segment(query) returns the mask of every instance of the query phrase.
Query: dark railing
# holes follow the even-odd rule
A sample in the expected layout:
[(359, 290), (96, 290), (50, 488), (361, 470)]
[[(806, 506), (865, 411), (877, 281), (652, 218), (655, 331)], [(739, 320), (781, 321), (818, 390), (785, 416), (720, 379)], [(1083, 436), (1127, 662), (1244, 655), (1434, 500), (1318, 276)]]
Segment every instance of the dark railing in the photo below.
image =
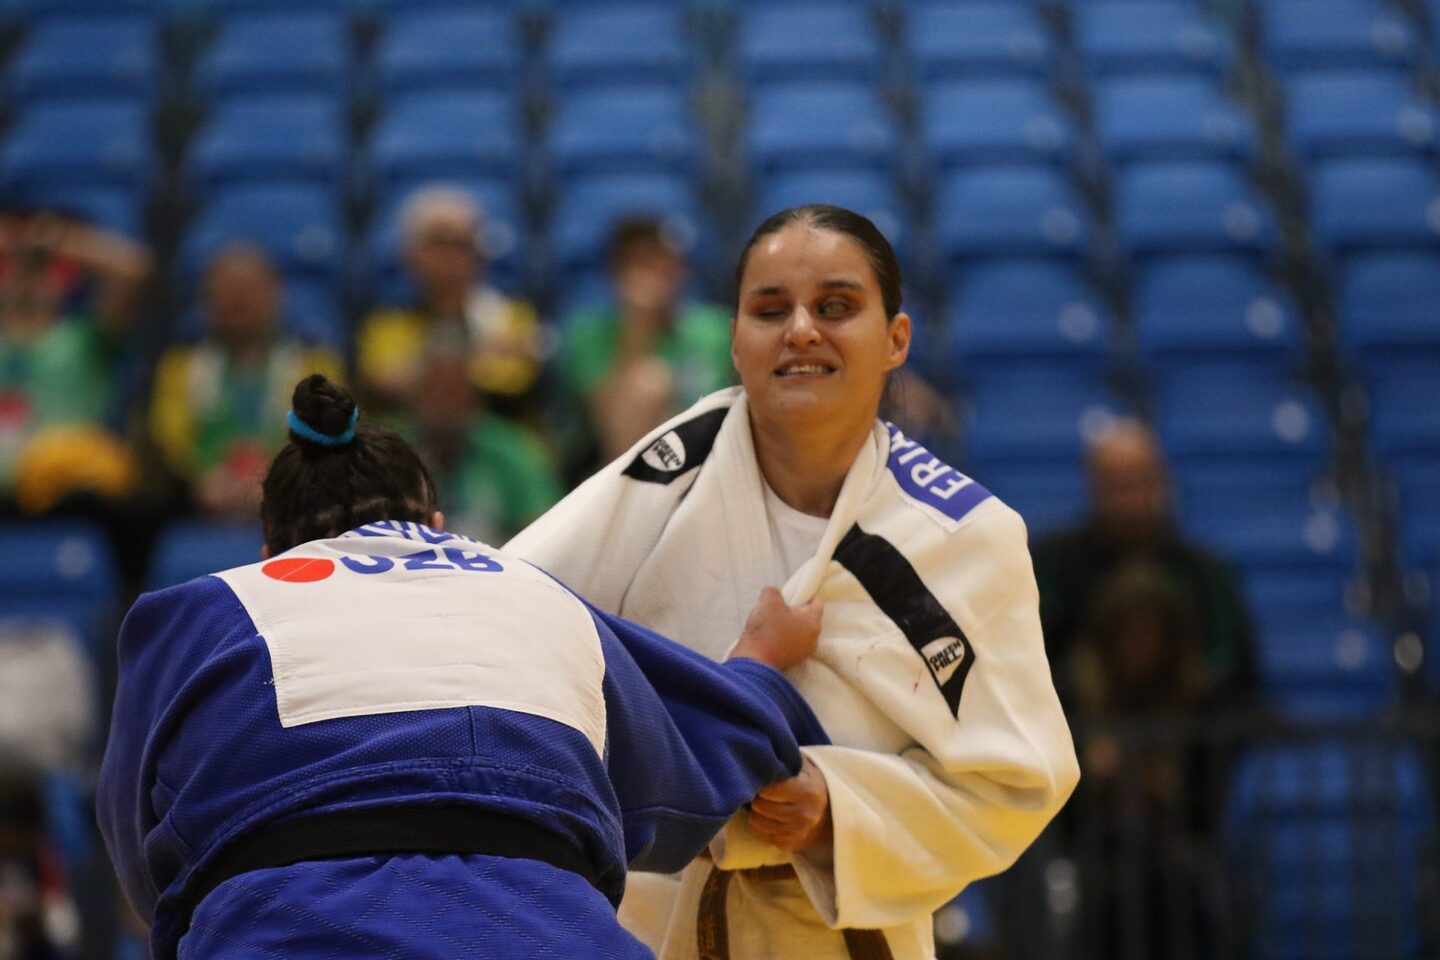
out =
[(989, 914), (990, 924), (968, 924), (991, 933), (947, 943), (964, 924), (937, 922), (940, 956), (1041, 960), (1210, 960), (1430, 960), (1440, 956), (1440, 884), (1437, 880), (1437, 766), (1440, 762), (1440, 712), (1420, 712), (1367, 721), (1300, 722), (1256, 715), (1075, 724), (1075, 737), (1085, 776), (1059, 820), (1015, 868), (982, 884), (958, 903)]

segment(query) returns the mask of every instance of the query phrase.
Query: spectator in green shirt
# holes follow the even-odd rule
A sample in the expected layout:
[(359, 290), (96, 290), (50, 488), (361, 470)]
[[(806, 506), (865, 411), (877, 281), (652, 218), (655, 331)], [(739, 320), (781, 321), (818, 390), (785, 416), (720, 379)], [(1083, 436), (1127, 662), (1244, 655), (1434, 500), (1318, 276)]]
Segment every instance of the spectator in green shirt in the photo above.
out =
[(394, 419), (393, 428), (413, 442), (430, 470), (445, 508), (447, 528), (489, 543), (503, 543), (558, 501), (564, 492), (550, 451), (538, 435), (528, 428), (485, 407), (485, 393), (473, 384), (467, 352), (463, 343), (444, 344), (434, 343), (423, 360), (417, 400), (407, 413)]
[(149, 252), (133, 241), (82, 222), (44, 212), (0, 212), (0, 500), (15, 499), (24, 512), (44, 512), (72, 492), (87, 490), (105, 496), (126, 496), (134, 481), (128, 453), (113, 429), (120, 425), (118, 363), (150, 266)]
[(612, 305), (581, 311), (569, 319), (560, 358), (560, 375), (565, 393), (577, 402), (585, 419), (590, 449), (570, 456), (589, 465), (607, 462), (625, 451), (653, 427), (702, 396), (735, 382), (730, 353), (730, 311), (724, 307), (684, 302), (688, 268), (683, 252), (658, 219), (636, 216), (620, 220), (611, 231), (606, 258), (615, 297)]

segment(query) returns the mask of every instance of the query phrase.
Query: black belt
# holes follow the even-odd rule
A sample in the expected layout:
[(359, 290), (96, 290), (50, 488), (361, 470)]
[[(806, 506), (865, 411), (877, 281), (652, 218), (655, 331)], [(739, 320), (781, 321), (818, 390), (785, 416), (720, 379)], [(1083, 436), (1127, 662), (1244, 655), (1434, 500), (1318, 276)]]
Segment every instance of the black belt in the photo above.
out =
[(591, 863), (575, 843), (527, 819), (470, 807), (417, 807), (413, 806), (338, 811), (301, 818), (249, 832), (233, 841), (189, 880), (176, 905), (184, 918), (180, 927), (183, 933), (200, 902), (219, 885), (236, 876), (256, 870), (287, 866), (306, 861), (394, 854), (474, 854), (537, 860), (578, 875), (614, 902), (619, 898), (605, 888)]

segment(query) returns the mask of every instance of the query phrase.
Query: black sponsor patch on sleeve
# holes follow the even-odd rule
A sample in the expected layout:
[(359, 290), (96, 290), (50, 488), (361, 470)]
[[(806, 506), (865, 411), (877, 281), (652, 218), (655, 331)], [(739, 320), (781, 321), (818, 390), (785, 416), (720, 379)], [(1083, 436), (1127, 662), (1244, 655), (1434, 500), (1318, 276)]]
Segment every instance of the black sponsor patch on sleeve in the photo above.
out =
[(879, 536), (865, 532), (857, 525), (850, 529), (835, 551), (833, 558), (854, 575), (884, 614), (894, 622), (923, 661), (953, 714), (957, 715), (963, 686), (974, 660), (973, 649), (958, 624), (925, 585), (909, 562), (890, 542)]
[(729, 407), (722, 407), (699, 415), (692, 419), (678, 425), (649, 444), (623, 471), (624, 476), (646, 482), (668, 484), (703, 462), (709, 455)]

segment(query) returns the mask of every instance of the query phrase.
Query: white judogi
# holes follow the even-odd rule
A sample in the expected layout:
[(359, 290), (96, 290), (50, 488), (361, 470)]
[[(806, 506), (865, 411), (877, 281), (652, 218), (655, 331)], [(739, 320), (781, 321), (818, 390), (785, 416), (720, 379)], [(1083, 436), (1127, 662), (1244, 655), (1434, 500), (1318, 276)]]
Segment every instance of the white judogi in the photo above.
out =
[[(1038, 598), (1021, 519), (1013, 510), (906, 438), (879, 422), (851, 468), (816, 554), (790, 577), (772, 540), (744, 394), (736, 387), (713, 394), (661, 427), (580, 487), (506, 547), (550, 571), (599, 606), (645, 624), (717, 660), (725, 658), (763, 587), (782, 583), (787, 602), (800, 603), (817, 594), (826, 604), (818, 653), (788, 674), (826, 726), (834, 746), (805, 749), (827, 781), (834, 828), (834, 848), (789, 855), (757, 837), (739, 814), (710, 846), (715, 863), (726, 870), (792, 863), (799, 881), (734, 876), (728, 897), (730, 947), (733, 957), (847, 958), (840, 928), (882, 928), (895, 958), (932, 958), (931, 914), (970, 882), (1006, 868), (1059, 810), (1079, 778), (1073, 745), (1051, 681), (1038, 619)], [(696, 911), (711, 864), (695, 861), (675, 883), (633, 881), (621, 917), (669, 917), (664, 930), (633, 928), (665, 960), (697, 957)]]

